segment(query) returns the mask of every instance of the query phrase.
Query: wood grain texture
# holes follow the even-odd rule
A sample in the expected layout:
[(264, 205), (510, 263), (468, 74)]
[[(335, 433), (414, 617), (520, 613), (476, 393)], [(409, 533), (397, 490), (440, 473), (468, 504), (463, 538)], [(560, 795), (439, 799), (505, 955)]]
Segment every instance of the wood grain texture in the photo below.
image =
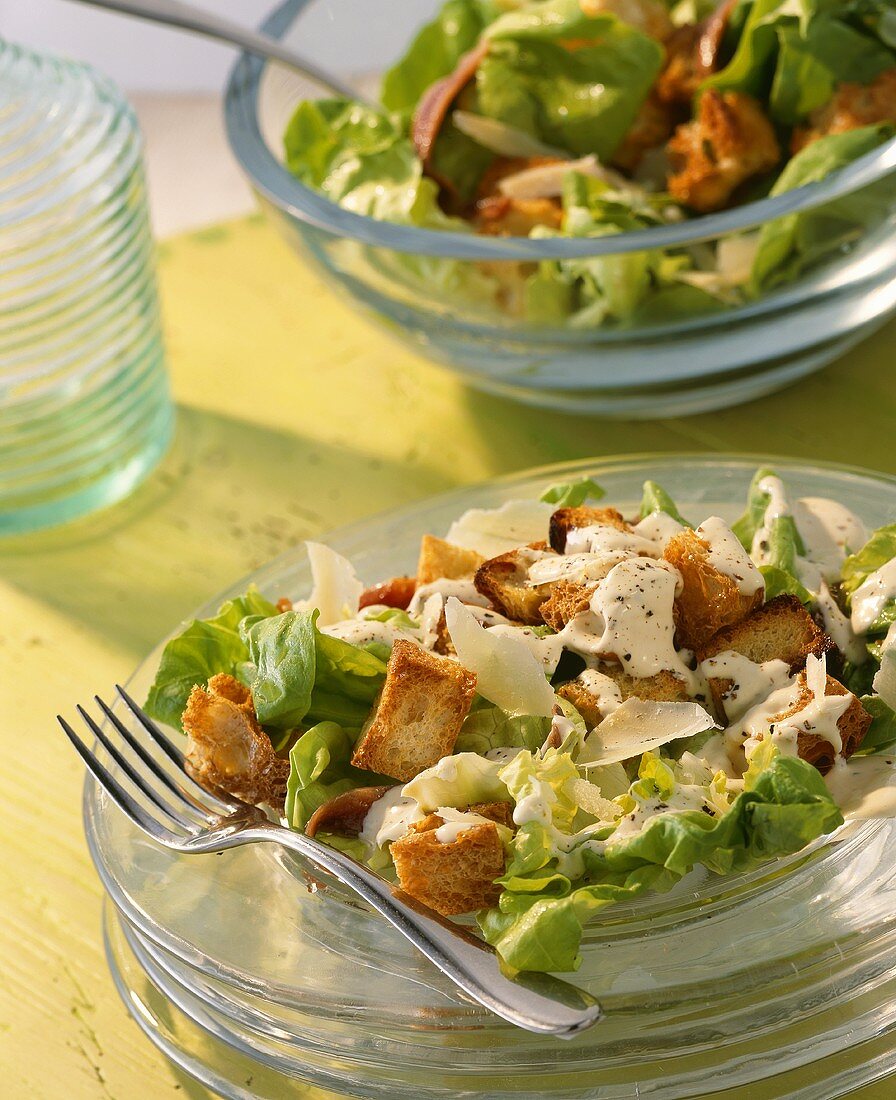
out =
[[(0, 1063), (4, 1074), (0, 1095), (33, 1100), (208, 1096), (165, 1063), (125, 1015), (106, 971), (100, 943), (100, 889), (82, 841), (80, 814), (81, 769), (55, 729), (54, 717), (124, 677), (162, 634), (229, 582), (292, 544), (332, 526), (427, 494), (537, 463), (619, 452), (744, 449), (855, 463), (895, 473), (896, 375), (892, 372), (893, 323), (825, 372), (791, 390), (732, 411), (643, 425), (545, 413), (477, 393), (370, 328), (305, 270), (257, 217), (173, 241), (161, 249), (160, 269), (172, 379), (180, 413), (175, 443), (159, 470), (126, 503), (55, 532), (0, 543), (0, 794), (3, 858), (0, 873)], [(886, 1083), (855, 1095), (882, 1100), (893, 1091)]]

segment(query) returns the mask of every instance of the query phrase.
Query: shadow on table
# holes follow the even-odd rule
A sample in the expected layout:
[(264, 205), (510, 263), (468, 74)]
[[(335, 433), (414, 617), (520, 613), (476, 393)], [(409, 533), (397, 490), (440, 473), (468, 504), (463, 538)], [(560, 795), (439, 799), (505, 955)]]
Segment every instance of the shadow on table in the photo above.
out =
[(896, 362), (893, 355), (896, 325), (893, 321), (825, 370), (777, 393), (737, 407), (694, 416), (652, 421), (612, 420), (547, 411), (470, 389), (465, 392), (466, 412), (478, 434), (481, 447), (497, 470), (509, 471), (547, 462), (606, 455), (663, 452), (743, 451), (763, 455), (783, 455), (863, 466), (886, 472), (896, 472), (896, 453), (893, 443), (896, 426)]
[(88, 629), (124, 652), (126, 660), (140, 656), (195, 607), (233, 581), (293, 545), (324, 530), (446, 487), (444, 477), (357, 451), (192, 408), (180, 408), (174, 444), (160, 466), (130, 498), (113, 507), (60, 528), (0, 542), (0, 579)]

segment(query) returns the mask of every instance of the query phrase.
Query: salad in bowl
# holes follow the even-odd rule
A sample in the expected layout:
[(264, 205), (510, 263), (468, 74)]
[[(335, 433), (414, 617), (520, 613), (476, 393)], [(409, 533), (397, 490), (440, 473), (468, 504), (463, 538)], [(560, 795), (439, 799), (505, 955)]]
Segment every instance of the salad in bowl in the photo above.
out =
[[(287, 167), (299, 180), (346, 210), (399, 226), (469, 234), (472, 238), (597, 239), (671, 226), (818, 183), (864, 157), (893, 137), (896, 120), (896, 11), (891, 0), (644, 0), (447, 0), (382, 78), (379, 106), (338, 98), (302, 101), (294, 111), (284, 138)], [(681, 245), (553, 258), (466, 262), (397, 252), (386, 257), (371, 248), (367, 262), (389, 279), (439, 289), (442, 297), (533, 325), (579, 329), (666, 324), (747, 304), (849, 250), (889, 216), (891, 183), (886, 177), (823, 205), (776, 218), (746, 232), (683, 236)]]
[(623, 516), (590, 478), (548, 487), (542, 496), (464, 512), (440, 535), (423, 536), (416, 573), (364, 587), (349, 561), (321, 544), (308, 543), (314, 585), (308, 598), (271, 601), (254, 588), (224, 604), (216, 616), (190, 622), (164, 649), (146, 705), (153, 717), (184, 730), (190, 769), (200, 782), (270, 809), (287, 825), (349, 852), (425, 904), (451, 917), (474, 912), (484, 936), (515, 970), (565, 971), (577, 967), (583, 924), (612, 903), (671, 888), (697, 865), (726, 876), (803, 849), (853, 816), (889, 816), (896, 805), (893, 783), (896, 733), (896, 525), (870, 532), (842, 501), (792, 495), (772, 469), (755, 475), (743, 516), (730, 525), (717, 516), (683, 516), (662, 487), (648, 480), (639, 514)]

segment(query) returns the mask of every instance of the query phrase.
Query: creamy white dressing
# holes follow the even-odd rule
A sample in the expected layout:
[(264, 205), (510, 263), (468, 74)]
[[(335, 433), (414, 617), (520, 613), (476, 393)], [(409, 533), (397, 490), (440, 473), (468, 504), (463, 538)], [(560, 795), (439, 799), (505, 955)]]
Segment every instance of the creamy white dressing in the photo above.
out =
[(739, 592), (750, 597), (765, 587), (761, 573), (731, 529), (720, 517), (711, 516), (698, 526), (695, 533), (708, 544), (707, 561), (719, 572), (735, 581)]
[(575, 678), (595, 699), (596, 705), (601, 712), (601, 716), (605, 717), (617, 709), (623, 702), (621, 689), (613, 679), (595, 669), (586, 669)]
[(436, 594), (442, 597), (443, 601), (452, 596), (458, 599), (465, 604), (486, 608), (490, 608), (490, 601), (477, 590), (473, 581), (469, 579), (455, 579), (441, 578), (417, 588), (408, 606), (408, 614), (415, 619), (419, 617), (427, 601), (432, 595)]
[(453, 843), (465, 832), (474, 826), (485, 824), (495, 824), (488, 819), (474, 812), (462, 811), (452, 807), (439, 807), (435, 812), (445, 822), (434, 830), (435, 839), (441, 844)]
[(770, 497), (764, 515), (762, 524), (757, 528), (751, 547), (750, 556), (757, 565), (768, 564), (768, 547), (771, 526), (775, 519), (791, 514), (783, 483), (777, 476), (769, 475), (760, 480), (757, 487)]
[[(590, 610), (602, 624), (601, 633), (589, 641), (587, 652), (617, 659), (629, 674), (636, 677), (650, 677), (662, 671), (670, 671), (683, 680), (696, 693), (700, 683), (674, 646), (673, 602), (681, 589), (681, 575), (668, 562), (639, 557), (621, 562), (599, 583), (591, 597)], [(561, 633), (569, 649), (582, 645), (583, 639), (576, 636), (577, 615)]]
[(851, 625), (857, 633), (866, 633), (886, 606), (896, 598), (896, 559), (895, 557), (867, 577), (863, 583), (853, 592), (851, 602)]
[(798, 580), (809, 590), (814, 593), (818, 609), (821, 614), (826, 632), (847, 659), (854, 664), (861, 664), (868, 658), (867, 650), (861, 638), (857, 636), (849, 618), (842, 611), (822, 575), (820, 568), (805, 558), (797, 557)]
[(660, 511), (652, 512), (634, 525), (633, 530), (638, 536), (656, 544), (661, 553), (670, 540), (686, 528), (667, 513)]
[(847, 760), (839, 757), (825, 779), (830, 793), (846, 818), (855, 820), (896, 817), (896, 756), (888, 754), (862, 757), (854, 756)]
[(603, 579), (614, 565), (632, 555), (631, 551), (619, 549), (596, 553), (583, 553), (552, 555), (536, 562), (529, 568), (527, 581), (529, 585), (534, 586), (561, 580), (579, 583), (588, 583)]
[(567, 533), (564, 554), (600, 554), (615, 550), (623, 550), (636, 554), (655, 558), (660, 556), (661, 550), (654, 541), (636, 533), (619, 529), (611, 525), (598, 523), (579, 528), (574, 528)]
[(786, 662), (776, 659), (759, 664), (752, 661), (742, 654), (728, 650), (707, 659), (701, 663), (700, 670), (707, 679), (721, 679), (734, 681), (723, 697), (725, 716), (730, 724), (737, 721), (751, 708), (791, 681), (789, 667)]
[[(741, 744), (747, 760), (763, 741), (770, 738), (783, 756), (798, 756), (798, 739), (801, 734), (812, 734), (829, 743), (837, 755), (842, 751), (842, 740), (838, 723), (854, 698), (850, 693), (839, 695), (826, 695), (827, 678), (825, 658), (809, 655), (806, 663), (805, 678), (798, 676), (747, 712), (739, 723), (732, 724), (726, 732), (729, 749)], [(801, 703), (795, 712), (781, 719), (775, 716), (789, 710)], [(808, 691), (808, 699), (803, 698)]]
[(425, 816), (416, 799), (404, 796), (402, 787), (399, 785), (392, 788), (373, 804), (366, 815), (359, 835), (360, 839), (373, 848), (379, 848), (404, 836), (408, 831), (411, 825), (420, 820)]
[(866, 529), (859, 518), (848, 508), (838, 502), (826, 498), (806, 497), (797, 500), (793, 506), (793, 516), (804, 547), (804, 556), (819, 567), (823, 579), (830, 584), (840, 580), (841, 566), (847, 555), (861, 547), (867, 539)]
[(374, 643), (381, 643), (391, 647), (395, 640), (399, 638), (416, 643), (421, 641), (422, 635), (420, 630), (403, 627), (392, 621), (382, 621), (359, 619), (350, 619), (320, 627), (321, 633), (338, 638), (354, 645), (362, 647)]
[(896, 710), (896, 623), (892, 623), (881, 646), (881, 665), (872, 682), (873, 689), (890, 708)]

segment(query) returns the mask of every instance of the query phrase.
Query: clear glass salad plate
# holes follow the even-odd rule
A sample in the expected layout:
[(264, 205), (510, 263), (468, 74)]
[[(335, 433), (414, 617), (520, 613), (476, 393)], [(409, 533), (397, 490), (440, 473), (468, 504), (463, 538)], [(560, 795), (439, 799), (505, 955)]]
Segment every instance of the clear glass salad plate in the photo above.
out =
[[(896, 305), (896, 243), (894, 237), (896, 139), (892, 139), (819, 182), (701, 218), (602, 237), (537, 239), (488, 237), (392, 224), (344, 209), (299, 181), (283, 164), (283, 133), (298, 102), (324, 94), (296, 74), (244, 55), (232, 71), (224, 109), (231, 146), (267, 212), (292, 246), (353, 303), (392, 334), (462, 374), (472, 385), (540, 405), (571, 411), (642, 417), (678, 415), (731, 405), (774, 390), (818, 370), (880, 325)], [(538, 326), (494, 309), (485, 296), (456, 291), (486, 265), (492, 273), (522, 261), (602, 257), (619, 261), (650, 249), (706, 249), (772, 223), (786, 235), (791, 215), (812, 214), (816, 228), (842, 215), (846, 205), (864, 211), (849, 246), (800, 277), (749, 302), (691, 316), (657, 310), (623, 325)], [(418, 0), (402, 5), (400, 20), (393, 5), (352, 0), (287, 0), (265, 21), (264, 30), (309, 52), (350, 83), (365, 87), (402, 54), (417, 27), (434, 15), (437, 0)]]
[[(227, 1096), (243, 1097), (247, 1067), (258, 1066), (257, 1096), (282, 1095), (283, 1076), (362, 1097), (660, 1097), (733, 1096), (834, 1097), (896, 1070), (893, 1038), (896, 1016), (896, 822), (849, 824), (796, 855), (726, 879), (697, 869), (670, 893), (608, 908), (585, 931), (582, 967), (573, 979), (600, 997), (608, 1018), (569, 1044), (521, 1033), (465, 1001), (391, 928), (297, 858), (260, 846), (232, 850), (217, 857), (188, 857), (162, 849), (134, 829), (90, 782), (85, 789), (85, 824), (91, 852), (115, 909), (107, 913), (108, 956), (126, 1003), (149, 1036), (189, 1071)], [(538, 494), (547, 483), (588, 474), (600, 480), (613, 504), (634, 513), (645, 478), (655, 478), (688, 510), (735, 518), (757, 465), (772, 463), (795, 493), (845, 500), (870, 528), (896, 519), (896, 479), (854, 470), (754, 457), (656, 455), (597, 460), (549, 467), (451, 493), (332, 533), (325, 541), (352, 560), (367, 583), (414, 568), (420, 535), (443, 532), (462, 511)], [(220, 596), (237, 595), (252, 581), (265, 595), (299, 597), (311, 585), (305, 551), (297, 546)], [(129, 688), (142, 699), (156, 669), (158, 650), (136, 671)]]

